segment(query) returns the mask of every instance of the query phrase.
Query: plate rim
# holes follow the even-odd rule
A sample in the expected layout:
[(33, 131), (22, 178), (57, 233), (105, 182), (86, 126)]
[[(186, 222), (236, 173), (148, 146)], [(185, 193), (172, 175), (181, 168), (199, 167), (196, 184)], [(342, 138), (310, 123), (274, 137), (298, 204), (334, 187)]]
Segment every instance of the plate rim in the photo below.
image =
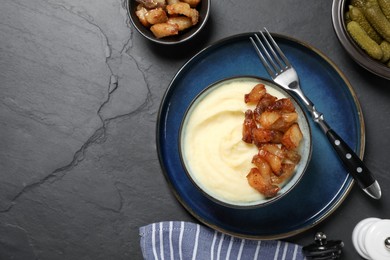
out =
[[(214, 224), (210, 223), (194, 211), (181, 197), (169, 178), (167, 169), (163, 162), (162, 154), (160, 144), (160, 137), (159, 132), (162, 119), (162, 111), (167, 99), (172, 91), (174, 82), (188, 66), (190, 64), (205, 52), (212, 50), (213, 48), (217, 48), (230, 42), (245, 37), (249, 37), (257, 32), (246, 32), (244, 33), (236, 34), (225, 37), (203, 48), (185, 62), (177, 71), (170, 82), (162, 97), (158, 111), (155, 131), (156, 135), (156, 143), (158, 158), (162, 172), (170, 190), (179, 202), (192, 216), (203, 224), (219, 232), (233, 236), (246, 239), (263, 240), (270, 240), (288, 238), (297, 235), (314, 227), (333, 214), (346, 199), (354, 186), (355, 181), (352, 178), (349, 185), (345, 189), (344, 194), (342, 194), (331, 208), (324, 212), (323, 215), (311, 223), (301, 228), (279, 234), (269, 236), (244, 234), (227, 230)], [(334, 62), (318, 49), (303, 41), (286, 35), (271, 32), (271, 35), (276, 38), (280, 38), (292, 42), (312, 51), (332, 67), (345, 84), (353, 100), (359, 120), (360, 130), (360, 146), (357, 152), (359, 158), (363, 159), (365, 150), (365, 122), (361, 106), (355, 91), (347, 78), (337, 66)], [(344, 187), (346, 181), (350, 178), (345, 178), (344, 182), (341, 186), (340, 189)], [(335, 201), (334, 198), (327, 203), (328, 205)], [(313, 218), (322, 212), (316, 212), (318, 213), (310, 217)]]

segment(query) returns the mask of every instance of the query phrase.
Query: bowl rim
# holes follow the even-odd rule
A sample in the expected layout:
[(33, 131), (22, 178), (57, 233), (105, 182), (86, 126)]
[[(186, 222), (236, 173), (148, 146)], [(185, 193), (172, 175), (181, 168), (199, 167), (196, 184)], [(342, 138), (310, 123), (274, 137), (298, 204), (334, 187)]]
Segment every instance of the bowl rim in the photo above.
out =
[[(191, 39), (195, 37), (205, 26), (209, 18), (210, 11), (211, 5), (211, 0), (202, 0), (201, 3), (206, 2), (206, 8), (203, 15), (199, 17), (199, 22), (193, 28), (187, 29), (190, 30), (181, 35), (164, 38), (159, 39), (154, 37), (152, 33), (145, 33), (142, 28), (148, 29), (142, 25), (136, 18), (134, 11), (133, 13), (134, 8), (133, 7), (132, 2), (136, 2), (136, 0), (126, 0), (125, 3), (128, 17), (131, 23), (136, 30), (144, 37), (152, 42), (164, 45), (174, 45), (186, 42)], [(177, 39), (179, 37), (185, 34), (189, 34), (187, 36)]]
[[(311, 160), (313, 148), (313, 142), (312, 131), (309, 119), (304, 107), (297, 98), (277, 83), (266, 78), (250, 75), (239, 75), (235, 76), (227, 77), (216, 81), (208, 85), (193, 98), (186, 109), (179, 128), (178, 141), (178, 146), (180, 161), (187, 177), (191, 182), (205, 197), (222, 206), (235, 209), (252, 209), (266, 206), (276, 202), (283, 198), (293, 190), (295, 186), (297, 186), (307, 171), (308, 166)], [(303, 167), (301, 172), (292, 185), (281, 194), (271, 198), (260, 200), (263, 202), (245, 205), (229, 203), (218, 199), (211, 195), (201, 187), (198, 184), (191, 175), (186, 165), (182, 149), (182, 141), (183, 131), (187, 116), (191, 111), (198, 98), (201, 97), (208, 92), (210, 93), (212, 88), (217, 87), (224, 82), (238, 80), (241, 79), (246, 79), (259, 81), (271, 87), (276, 89), (282, 93), (287, 97), (293, 100), (295, 107), (299, 107), (306, 123), (309, 137), (308, 142), (309, 151), (308, 151), (306, 163)]]
[(349, 35), (346, 30), (345, 17), (345, 13), (349, 3), (349, 0), (333, 0), (332, 7), (332, 17), (333, 27), (339, 41), (344, 48), (353, 60), (361, 66), (367, 70), (373, 73), (386, 79), (390, 79), (390, 69), (384, 65), (368, 56), (353, 40)]

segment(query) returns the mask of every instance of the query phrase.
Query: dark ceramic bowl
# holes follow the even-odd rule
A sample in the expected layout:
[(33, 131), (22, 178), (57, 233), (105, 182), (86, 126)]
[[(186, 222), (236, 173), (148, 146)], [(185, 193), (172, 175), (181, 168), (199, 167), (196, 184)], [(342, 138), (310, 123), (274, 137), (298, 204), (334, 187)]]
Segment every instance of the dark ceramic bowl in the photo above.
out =
[(346, 29), (345, 14), (348, 10), (350, 2), (349, 0), (334, 0), (332, 6), (332, 16), (333, 26), (336, 34), (340, 42), (344, 48), (355, 61), (364, 68), (373, 73), (386, 79), (390, 79), (390, 68), (384, 64), (369, 57), (354, 41), (349, 35)]
[[(311, 128), (305, 112), (297, 100), (278, 85), (266, 79), (250, 76), (244, 76), (224, 79), (209, 86), (196, 96), (187, 109), (181, 124), (178, 143), (181, 162), (188, 177), (199, 191), (214, 202), (230, 208), (250, 208), (261, 207), (277, 201), (284, 197), (297, 186), (304, 175), (311, 158), (312, 150), (312, 139)], [(298, 151), (301, 156), (300, 162), (296, 165), (295, 172), (281, 187), (276, 196), (271, 198), (261, 197), (260, 193), (255, 192), (255, 199), (248, 200), (241, 197), (230, 199), (216, 190), (227, 190), (226, 186), (232, 182), (231, 175), (210, 175), (216, 169), (223, 169), (230, 173), (237, 174), (239, 179), (233, 179), (241, 185), (235, 185), (228, 190), (234, 197), (240, 188), (245, 189), (245, 197), (252, 190), (247, 182), (246, 177), (247, 172), (238, 173), (236, 166), (245, 163), (251, 164), (251, 158), (259, 152), (254, 144), (249, 145), (249, 151), (241, 148), (248, 146), (241, 140), (242, 126), (241, 120), (244, 121), (244, 115), (242, 111), (246, 110), (244, 100), (244, 95), (240, 93), (262, 82), (267, 88), (267, 92), (274, 96), (273, 91), (278, 92), (281, 97), (287, 97), (291, 99), (298, 114), (298, 123), (304, 137), (301, 142)], [(206, 131), (206, 136), (211, 136), (212, 140), (221, 139), (216, 144), (217, 149), (203, 142), (191, 135), (188, 125), (194, 129), (194, 124), (190, 120), (206, 113), (208, 114), (205, 121), (195, 127), (202, 126)], [(192, 163), (194, 160), (201, 161), (207, 171), (207, 178), (214, 180), (218, 179), (218, 183), (210, 185), (203, 177), (199, 177), (199, 168)], [(197, 109), (202, 101), (209, 108), (218, 107), (216, 111)], [(239, 99), (229, 99), (221, 91), (225, 89), (225, 93), (236, 93)], [(219, 156), (215, 157), (215, 150), (221, 151), (221, 154), (230, 154), (226, 157), (221, 156), (220, 163), (216, 165)], [(231, 115), (237, 116), (237, 121), (230, 121), (225, 115), (226, 110)], [(188, 140), (197, 140), (198, 148), (194, 148)], [(238, 104), (236, 108), (224, 108), (232, 103)], [(210, 151), (204, 158), (198, 155)], [(216, 130), (221, 124), (225, 131)], [(246, 155), (242, 158), (238, 158), (238, 153)], [(238, 84), (245, 84), (249, 82), (249, 86), (237, 85)], [(243, 108), (239, 105), (242, 98)], [(222, 179), (228, 181), (221, 184)], [(229, 140), (227, 136), (233, 136)], [(213, 100), (212, 104), (207, 102)], [(249, 169), (255, 166), (251, 165)]]
[(201, 0), (201, 1), (196, 8), (199, 12), (199, 22), (194, 26), (182, 32), (181, 31), (178, 35), (157, 39), (150, 30), (150, 29), (142, 25), (139, 20), (135, 12), (138, 2), (134, 0), (126, 1), (127, 5), (127, 9), (128, 13), (131, 23), (138, 32), (147, 39), (151, 41), (159, 44), (168, 45), (173, 45), (185, 42), (195, 37), (204, 27), (208, 19), (210, 11), (211, 0)]

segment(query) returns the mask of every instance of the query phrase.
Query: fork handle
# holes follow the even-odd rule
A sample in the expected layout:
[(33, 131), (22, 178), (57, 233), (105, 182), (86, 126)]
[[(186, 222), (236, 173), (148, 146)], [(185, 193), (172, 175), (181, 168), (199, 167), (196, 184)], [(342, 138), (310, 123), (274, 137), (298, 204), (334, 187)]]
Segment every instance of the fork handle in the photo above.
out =
[(380, 187), (378, 183), (369, 170), (358, 156), (332, 128), (325, 122), (323, 114), (317, 110), (311, 100), (306, 97), (300, 89), (300, 88), (293, 89), (300, 97), (310, 112), (313, 119), (320, 127), (326, 135), (329, 141), (338, 155), (342, 162), (344, 166), (361, 188), (364, 191), (371, 197), (376, 199), (380, 199), (381, 195), (381, 191)]
[(352, 176), (361, 188), (373, 198), (378, 199), (381, 197), (381, 193), (379, 185), (369, 170), (358, 156), (333, 129), (328, 129), (326, 135), (328, 139), (337, 153), (342, 162), (348, 171)]

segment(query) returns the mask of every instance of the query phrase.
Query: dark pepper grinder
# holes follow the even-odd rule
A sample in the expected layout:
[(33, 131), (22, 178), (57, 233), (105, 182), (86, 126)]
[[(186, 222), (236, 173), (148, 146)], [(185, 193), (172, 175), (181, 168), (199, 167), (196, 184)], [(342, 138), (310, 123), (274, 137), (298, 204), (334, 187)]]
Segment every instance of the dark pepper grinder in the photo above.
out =
[(308, 259), (322, 260), (331, 259), (339, 259), (342, 253), (342, 249), (344, 245), (343, 241), (339, 240), (333, 240), (327, 241), (327, 238), (325, 234), (321, 232), (317, 232), (314, 238), (315, 242), (312, 244), (303, 247), (302, 249), (303, 253), (307, 258)]

